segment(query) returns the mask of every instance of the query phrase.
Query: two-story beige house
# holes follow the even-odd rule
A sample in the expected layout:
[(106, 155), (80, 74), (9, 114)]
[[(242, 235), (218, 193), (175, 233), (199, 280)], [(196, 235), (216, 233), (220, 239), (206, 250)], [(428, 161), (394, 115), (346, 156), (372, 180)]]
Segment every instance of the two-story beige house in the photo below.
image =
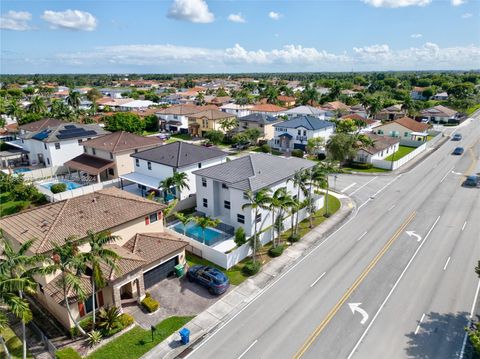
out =
[(83, 142), (84, 153), (65, 163), (71, 170), (82, 172), (97, 178), (97, 182), (104, 181), (117, 178), (122, 175), (132, 172), (134, 168), (134, 164), (130, 155), (138, 152), (144, 150), (162, 145), (161, 139), (154, 137), (146, 137), (137, 135), (124, 131), (120, 131)]
[(224, 128), (222, 128), (222, 121), (229, 121), (238, 118), (234, 115), (229, 113), (214, 109), (210, 109), (190, 115), (188, 116), (189, 122), (188, 127), (189, 133), (193, 136), (203, 136), (207, 131), (216, 130), (226, 132)]
[(238, 118), (238, 126), (237, 131), (242, 132), (248, 129), (256, 128), (260, 131), (261, 135), (259, 140), (269, 140), (273, 139), (275, 131), (273, 125), (283, 120), (281, 119), (261, 113), (253, 113), (243, 117)]
[[(27, 255), (41, 254), (49, 257), (53, 257), (55, 245), (63, 245), (66, 238), (72, 236), (80, 240), (86, 237), (88, 229), (96, 233), (105, 231), (119, 237), (118, 241), (107, 246), (122, 258), (116, 261), (117, 269), (104, 268), (104, 273), (107, 284), (104, 288), (99, 288), (96, 292), (96, 308), (112, 304), (122, 309), (122, 303), (143, 300), (146, 290), (161, 281), (173, 272), (176, 264), (185, 264), (185, 248), (187, 244), (172, 234), (164, 232), (162, 217), (162, 211), (166, 206), (129, 193), (116, 188), (111, 188), (42, 206), (4, 217), (0, 221), (0, 227), (3, 231), (3, 235), (17, 247), (34, 238), (34, 242)], [(39, 302), (68, 329), (74, 325), (67, 311), (61, 283), (61, 272), (34, 278), (38, 284), (36, 296)], [(92, 312), (92, 305), (91, 269), (87, 269), (81, 276), (82, 285), (88, 296), (82, 301), (72, 290), (67, 295), (73, 318), (79, 320)], [(89, 244), (81, 244), (78, 249), (83, 252), (89, 252)]]

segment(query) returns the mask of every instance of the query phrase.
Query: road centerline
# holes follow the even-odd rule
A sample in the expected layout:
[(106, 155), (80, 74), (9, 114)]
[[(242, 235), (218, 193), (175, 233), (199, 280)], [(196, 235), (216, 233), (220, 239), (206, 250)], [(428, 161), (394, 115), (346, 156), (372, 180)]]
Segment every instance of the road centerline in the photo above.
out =
[(448, 257), (448, 258), (444, 266), (443, 270), (445, 271), (450, 261), (451, 257)]
[(421, 318), (418, 324), (414, 333), (416, 336), (417, 334), (420, 329), (420, 327), (424, 319), (425, 315), (425, 313), (423, 313)]
[(463, 232), (467, 224), (467, 220), (466, 219), (462, 227), (461, 231)]
[(310, 286), (311, 289), (315, 284), (317, 284), (320, 279), (322, 279), (322, 277), (327, 273), (325, 272), (321, 274)]
[(252, 343), (251, 342), (250, 346), (237, 358), (240, 359), (255, 345), (258, 341), (258, 339), (256, 340)]
[(358, 241), (360, 241), (368, 232), (369, 231), (365, 231), (357, 240)]

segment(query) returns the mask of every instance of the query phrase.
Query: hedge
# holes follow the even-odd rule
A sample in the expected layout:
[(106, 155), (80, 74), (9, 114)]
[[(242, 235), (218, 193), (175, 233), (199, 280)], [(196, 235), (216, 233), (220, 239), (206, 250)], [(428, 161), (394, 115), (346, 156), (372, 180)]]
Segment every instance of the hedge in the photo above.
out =
[(250, 276), (254, 275), (260, 271), (261, 265), (258, 261), (254, 263), (253, 261), (248, 261), (244, 266), (242, 269), (242, 271), (245, 275)]
[(82, 358), (75, 349), (68, 347), (61, 349), (56, 351), (56, 359), (82, 359)]
[(275, 247), (273, 247), (268, 250), (268, 253), (270, 257), (278, 257), (282, 254), (284, 250), (284, 246), (282, 245), (278, 245)]
[(158, 308), (159, 307), (159, 303), (154, 299), (152, 297), (146, 296), (141, 302), (142, 306), (150, 313), (151, 313), (155, 312)]
[(50, 187), (50, 191), (55, 194), (58, 193), (65, 192), (67, 189), (67, 185), (64, 183), (55, 183)]
[(373, 167), (373, 164), (369, 163), (355, 162), (351, 162), (350, 165), (351, 168), (358, 169), (369, 169)]
[(291, 155), (295, 157), (302, 158), (303, 158), (304, 154), (304, 151), (300, 149), (294, 149), (293, 151), (292, 149)]
[(119, 318), (119, 322), (121, 323), (122, 327), (122, 329), (127, 327), (134, 323), (134, 318), (130, 315), (127, 313), (122, 313)]

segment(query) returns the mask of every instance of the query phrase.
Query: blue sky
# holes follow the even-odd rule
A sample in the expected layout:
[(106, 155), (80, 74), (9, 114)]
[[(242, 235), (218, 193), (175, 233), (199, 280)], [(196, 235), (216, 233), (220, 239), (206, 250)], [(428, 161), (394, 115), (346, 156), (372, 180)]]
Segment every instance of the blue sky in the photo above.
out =
[(1, 10), (0, 26), (1, 54), (1, 73), (29, 73), (142, 72), (234, 72), (263, 71), (338, 71), (467, 69), (480, 68), (480, 0), (352, 0), (348, 1), (300, 0), (171, 0), (127, 1), (123, 0), (39, 1), (3, 0)]

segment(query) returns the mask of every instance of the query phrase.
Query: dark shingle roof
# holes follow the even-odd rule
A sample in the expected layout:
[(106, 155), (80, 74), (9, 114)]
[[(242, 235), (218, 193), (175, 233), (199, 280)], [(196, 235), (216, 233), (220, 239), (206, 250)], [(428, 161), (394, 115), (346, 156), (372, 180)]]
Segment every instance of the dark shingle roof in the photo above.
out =
[(256, 191), (268, 187), (286, 180), (292, 177), (296, 171), (313, 167), (315, 163), (311, 161), (294, 157), (285, 158), (267, 154), (258, 153), (249, 155), (227, 162), (192, 172), (196, 175), (206, 177), (226, 183), (231, 187), (245, 191), (247, 190)]
[(281, 121), (281, 120), (275, 117), (267, 115), (263, 113), (253, 113), (239, 118), (237, 119), (240, 121), (251, 122), (258, 123), (266, 125), (267, 124), (272, 124)]
[(94, 148), (114, 153), (131, 150), (152, 147), (161, 145), (161, 140), (157, 137), (146, 137), (123, 131), (116, 132), (99, 137), (83, 142), (82, 146)]
[(172, 167), (177, 168), (201, 162), (210, 159), (224, 157), (228, 154), (216, 148), (195, 145), (181, 141), (177, 141), (175, 142), (158, 147), (139, 152), (131, 155), (131, 157), (137, 158), (148, 161), (161, 164)]
[(315, 117), (311, 116), (298, 116), (274, 125), (279, 127), (286, 128), (296, 128), (301, 127), (305, 128), (309, 130), (317, 130), (335, 126), (332, 122), (321, 120)]

